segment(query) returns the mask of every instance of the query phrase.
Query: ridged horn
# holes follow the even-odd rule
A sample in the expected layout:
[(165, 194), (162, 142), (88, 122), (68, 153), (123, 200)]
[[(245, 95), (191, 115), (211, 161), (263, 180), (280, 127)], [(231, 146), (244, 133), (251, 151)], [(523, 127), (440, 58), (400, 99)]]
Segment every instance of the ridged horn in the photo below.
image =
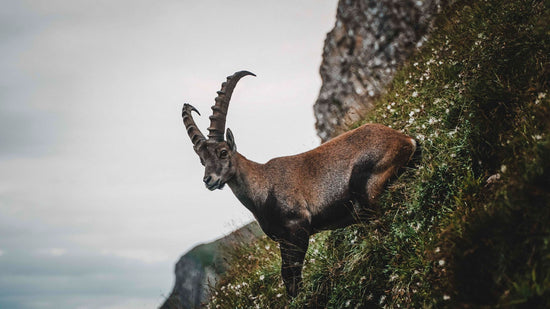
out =
[(209, 117), (211, 122), (210, 123), (208, 138), (214, 139), (218, 141), (224, 141), (224, 135), (226, 119), (228, 108), (232, 93), (238, 81), (244, 76), (248, 75), (257, 76), (251, 72), (245, 71), (239, 71), (228, 77), (226, 82), (222, 83), (221, 90), (217, 92), (218, 95), (215, 99), (215, 105), (212, 106), (213, 114)]
[(194, 110), (200, 117), (200, 114), (196, 108), (189, 104), (185, 103), (182, 110), (182, 114), (183, 122), (185, 126), (187, 132), (193, 144), (195, 149), (201, 141), (205, 141), (206, 139), (196, 125), (191, 114)]

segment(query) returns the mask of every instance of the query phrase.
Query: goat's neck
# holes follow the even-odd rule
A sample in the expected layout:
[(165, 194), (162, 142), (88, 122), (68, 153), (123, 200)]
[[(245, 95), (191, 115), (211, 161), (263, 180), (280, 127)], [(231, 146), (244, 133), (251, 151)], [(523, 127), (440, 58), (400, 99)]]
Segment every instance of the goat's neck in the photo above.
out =
[(264, 172), (264, 165), (248, 160), (237, 152), (235, 163), (236, 173), (227, 183), (233, 192), (243, 205), (248, 208), (256, 217), (267, 197), (268, 191), (268, 182)]

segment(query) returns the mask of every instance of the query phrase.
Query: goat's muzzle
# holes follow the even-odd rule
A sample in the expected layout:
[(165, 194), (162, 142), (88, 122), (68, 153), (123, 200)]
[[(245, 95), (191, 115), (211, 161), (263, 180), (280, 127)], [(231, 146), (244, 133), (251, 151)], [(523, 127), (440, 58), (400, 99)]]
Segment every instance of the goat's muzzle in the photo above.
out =
[(210, 190), (211, 191), (218, 189), (222, 189), (226, 183), (222, 182), (221, 178), (217, 178), (215, 179), (210, 176), (206, 176), (203, 178), (203, 182), (205, 183), (206, 188)]

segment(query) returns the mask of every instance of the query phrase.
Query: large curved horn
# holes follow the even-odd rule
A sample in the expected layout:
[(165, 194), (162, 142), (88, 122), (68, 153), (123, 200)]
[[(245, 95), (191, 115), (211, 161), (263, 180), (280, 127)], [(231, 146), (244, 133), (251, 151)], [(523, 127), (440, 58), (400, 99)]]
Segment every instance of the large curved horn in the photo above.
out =
[(194, 148), (197, 148), (198, 144), (202, 141), (206, 140), (204, 136), (198, 128), (195, 123), (192, 116), (192, 111), (194, 111), (200, 115), (200, 114), (196, 108), (189, 104), (185, 103), (182, 110), (182, 114), (183, 122), (186, 128), (188, 134), (193, 144)]
[(215, 105), (212, 106), (213, 114), (209, 117), (211, 121), (209, 129), (208, 139), (209, 137), (218, 141), (224, 141), (224, 135), (226, 119), (227, 112), (232, 93), (238, 81), (244, 76), (248, 75), (257, 76), (251, 72), (245, 71), (240, 71), (235, 73), (231, 76), (227, 77), (227, 81), (222, 84), (221, 90), (217, 92), (219, 94), (215, 99)]

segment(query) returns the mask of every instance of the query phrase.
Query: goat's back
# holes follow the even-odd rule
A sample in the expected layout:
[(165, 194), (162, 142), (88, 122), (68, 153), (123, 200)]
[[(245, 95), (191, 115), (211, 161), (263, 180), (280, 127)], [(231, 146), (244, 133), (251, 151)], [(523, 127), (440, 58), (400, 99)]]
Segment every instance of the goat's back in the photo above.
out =
[(301, 199), (291, 202), (312, 205), (320, 205), (329, 204), (335, 201), (344, 200), (350, 197), (349, 188), (355, 178), (362, 182), (367, 180), (353, 176), (358, 171), (366, 175), (381, 172), (394, 165), (403, 166), (414, 152), (415, 144), (413, 139), (397, 131), (385, 126), (377, 124), (366, 124), (353, 130), (347, 132), (329, 141), (310, 151), (296, 155), (276, 158), (266, 163), (267, 171), (275, 192), (289, 192), (288, 197)]

